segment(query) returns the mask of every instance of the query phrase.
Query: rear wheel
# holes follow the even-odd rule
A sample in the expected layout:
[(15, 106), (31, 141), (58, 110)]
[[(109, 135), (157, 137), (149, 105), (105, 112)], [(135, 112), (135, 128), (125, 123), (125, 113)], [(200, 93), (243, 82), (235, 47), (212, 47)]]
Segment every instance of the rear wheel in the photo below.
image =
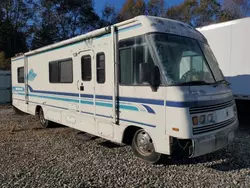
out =
[(49, 124), (49, 121), (45, 119), (43, 110), (44, 109), (40, 108), (39, 113), (39, 118), (40, 124), (41, 124), (43, 128), (48, 128)]
[(141, 129), (135, 133), (135, 134), (133, 138), (132, 145), (132, 149), (135, 155), (140, 158), (148, 162), (153, 163), (153, 164), (158, 162), (160, 160), (161, 156), (161, 154), (155, 152), (155, 150), (152, 138), (150, 136), (145, 130)]

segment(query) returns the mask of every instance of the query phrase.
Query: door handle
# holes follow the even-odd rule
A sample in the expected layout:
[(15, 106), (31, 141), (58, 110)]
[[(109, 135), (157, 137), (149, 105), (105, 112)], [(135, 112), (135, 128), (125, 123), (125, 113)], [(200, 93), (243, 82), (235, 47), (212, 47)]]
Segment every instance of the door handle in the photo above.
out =
[(77, 88), (79, 91), (79, 79), (77, 82)]
[(84, 86), (80, 86), (80, 91), (84, 91)]

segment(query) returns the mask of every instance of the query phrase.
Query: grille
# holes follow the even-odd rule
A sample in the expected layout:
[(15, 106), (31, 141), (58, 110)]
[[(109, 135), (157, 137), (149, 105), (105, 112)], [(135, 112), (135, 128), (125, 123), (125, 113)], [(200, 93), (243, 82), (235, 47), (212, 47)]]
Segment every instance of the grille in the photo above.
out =
[(236, 117), (234, 117), (230, 119), (223, 122), (210, 125), (203, 126), (201, 127), (197, 127), (193, 128), (193, 133), (194, 135), (208, 132), (223, 128), (228, 126), (236, 121)]
[(226, 108), (231, 106), (234, 105), (234, 100), (233, 100), (223, 103), (215, 105), (206, 106), (200, 107), (194, 107), (190, 108), (190, 114), (204, 113), (207, 112), (218, 110)]

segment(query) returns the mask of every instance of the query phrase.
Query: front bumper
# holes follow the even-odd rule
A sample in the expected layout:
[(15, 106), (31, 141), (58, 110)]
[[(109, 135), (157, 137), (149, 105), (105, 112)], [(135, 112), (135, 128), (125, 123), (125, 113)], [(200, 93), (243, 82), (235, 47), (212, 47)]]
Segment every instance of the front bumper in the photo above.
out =
[(192, 150), (190, 151), (191, 155), (190, 158), (192, 158), (207, 154), (221, 149), (228, 145), (229, 143), (235, 139), (235, 133), (239, 124), (237, 119), (231, 126), (226, 129), (217, 133), (202, 137), (196, 138), (197, 139), (192, 139), (192, 146), (190, 149)]

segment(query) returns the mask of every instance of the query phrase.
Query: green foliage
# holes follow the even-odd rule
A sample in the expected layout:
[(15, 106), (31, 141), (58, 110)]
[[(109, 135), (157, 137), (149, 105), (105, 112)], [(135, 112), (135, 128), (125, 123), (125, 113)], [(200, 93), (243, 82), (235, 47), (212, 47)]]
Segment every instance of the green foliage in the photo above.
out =
[(25, 0), (2, 0), (0, 4), (0, 50), (3, 50), (8, 58), (13, 56), (17, 53), (22, 52), (27, 50), (26, 42), (27, 32), (28, 27), (27, 23), (31, 16), (31, 9), (29, 9), (29, 2), (31, 1)]
[(34, 33), (34, 37), (32, 43), (32, 49), (33, 49), (56, 42), (70, 38), (97, 28), (99, 23), (99, 19), (98, 15), (94, 11), (93, 4), (92, 0), (85, 0), (84, 3), (80, 0), (41, 0), (40, 4), (37, 4), (37, 9), (41, 11), (39, 11), (36, 17), (36, 23), (33, 28)]
[(148, 15), (153, 16), (159, 16), (163, 17), (165, 13), (165, 11), (164, 0), (149, 0), (147, 7), (147, 11)]
[(119, 14), (118, 20), (121, 21), (126, 20), (132, 18), (136, 16), (143, 15), (148, 14), (146, 15), (157, 16), (164, 16), (165, 13), (164, 0), (149, 0), (147, 4), (144, 0), (126, 0)]
[(245, 17), (246, 15), (250, 15), (250, 1), (248, 0), (224, 0), (223, 5), (222, 3), (222, 8), (223, 10), (221, 14), (220, 20), (221, 22), (225, 21), (232, 20)]
[(189, 24), (194, 26), (195, 24), (197, 12), (198, 2), (197, 0), (185, 0), (184, 2), (180, 4), (169, 8), (166, 13), (166, 17), (172, 19), (181, 21)]
[(138, 15), (135, 14), (135, 8), (136, 10), (135, 5), (136, 4), (135, 0), (126, 0), (118, 16), (118, 20), (121, 21), (130, 19)]
[(115, 8), (114, 5), (106, 4), (105, 3), (104, 9), (102, 11), (102, 17), (100, 21), (100, 27), (105, 27), (109, 25), (111, 25), (115, 23), (116, 23), (117, 19), (117, 13)]
[(184, 2), (178, 5), (169, 8), (166, 13), (166, 17), (188, 23), (193, 26), (195, 27), (199, 27), (207, 25), (224, 21), (228, 21), (244, 17), (248, 15), (250, 10), (250, 2), (247, 0), (225, 0), (223, 5), (222, 5), (215, 0), (185, 0)]
[(10, 58), (6, 59), (5, 53), (2, 51), (0, 53), (0, 70), (10, 70), (11, 65), (10, 62)]

